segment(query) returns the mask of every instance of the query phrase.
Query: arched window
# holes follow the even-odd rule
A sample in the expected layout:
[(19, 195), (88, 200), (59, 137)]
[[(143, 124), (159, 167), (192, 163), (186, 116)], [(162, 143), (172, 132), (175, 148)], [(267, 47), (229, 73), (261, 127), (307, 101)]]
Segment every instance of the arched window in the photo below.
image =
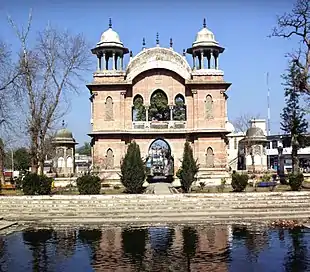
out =
[(134, 98), (133, 103), (132, 116), (132, 120), (135, 121), (146, 121), (146, 112), (143, 99), (141, 95), (136, 95)]
[(205, 116), (207, 120), (212, 119), (214, 117), (213, 112), (213, 101), (211, 95), (207, 95), (206, 97), (205, 104)]
[(109, 169), (113, 169), (114, 167), (114, 155), (112, 149), (108, 149), (106, 155), (106, 168)]
[(170, 113), (168, 103), (168, 98), (166, 94), (161, 90), (156, 90), (152, 95), (150, 100), (149, 117), (150, 121), (169, 121), (170, 119)]
[(59, 157), (57, 161), (57, 166), (58, 168), (62, 168), (65, 167), (65, 162), (63, 157)]
[(108, 121), (112, 121), (114, 120), (113, 113), (113, 101), (111, 97), (110, 96), (106, 98), (105, 107), (105, 120)]
[(210, 147), (208, 147), (206, 157), (206, 167), (210, 168), (214, 167), (214, 156), (213, 149)]
[(180, 94), (178, 94), (175, 98), (174, 104), (175, 103), (173, 111), (173, 120), (180, 121), (185, 121), (186, 119), (186, 109), (184, 96)]
[(73, 168), (73, 161), (71, 156), (67, 157), (67, 168)]

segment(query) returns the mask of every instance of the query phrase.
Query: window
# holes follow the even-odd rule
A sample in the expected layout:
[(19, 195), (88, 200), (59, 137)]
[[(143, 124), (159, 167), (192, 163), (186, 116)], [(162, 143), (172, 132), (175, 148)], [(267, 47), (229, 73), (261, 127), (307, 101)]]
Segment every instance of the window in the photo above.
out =
[(212, 119), (214, 117), (213, 114), (213, 101), (211, 95), (207, 95), (206, 97), (205, 104), (205, 116), (207, 120)]
[(210, 168), (213, 167), (214, 167), (214, 155), (213, 150), (210, 146), (207, 150), (206, 159), (206, 167)]
[(277, 140), (273, 140), (272, 143), (272, 149), (276, 149), (278, 147), (278, 143)]
[(111, 96), (107, 97), (105, 104), (105, 120), (108, 121), (112, 121), (114, 120), (113, 113), (113, 101), (111, 97), (109, 97)]
[(106, 167), (107, 169), (111, 169), (114, 168), (114, 155), (112, 149), (108, 149), (106, 155)]

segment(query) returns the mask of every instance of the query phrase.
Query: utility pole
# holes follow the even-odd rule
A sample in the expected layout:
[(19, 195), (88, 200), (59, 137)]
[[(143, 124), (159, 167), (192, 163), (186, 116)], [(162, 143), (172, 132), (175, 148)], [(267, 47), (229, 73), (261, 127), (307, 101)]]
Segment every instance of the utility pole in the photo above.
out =
[[(267, 82), (267, 136), (270, 136), (271, 133), (270, 132), (271, 128), (270, 130), (270, 114), (271, 116), (270, 111), (270, 96), (269, 79), (269, 72), (267, 72), (267, 80), (266, 78)], [(267, 167), (268, 165), (271, 169), (270, 160), (270, 155), (268, 156), (267, 154)], [(270, 144), (269, 141), (268, 143)]]

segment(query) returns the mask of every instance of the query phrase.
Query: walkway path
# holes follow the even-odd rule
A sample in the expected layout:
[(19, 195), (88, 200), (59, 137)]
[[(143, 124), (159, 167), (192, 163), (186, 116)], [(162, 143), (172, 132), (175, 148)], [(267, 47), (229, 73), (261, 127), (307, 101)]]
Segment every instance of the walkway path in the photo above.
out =
[(164, 183), (160, 182), (162, 183), (156, 183), (152, 184), (154, 187), (154, 194), (157, 195), (161, 195), (172, 194), (172, 191), (171, 193), (170, 188), (171, 184), (169, 183)]

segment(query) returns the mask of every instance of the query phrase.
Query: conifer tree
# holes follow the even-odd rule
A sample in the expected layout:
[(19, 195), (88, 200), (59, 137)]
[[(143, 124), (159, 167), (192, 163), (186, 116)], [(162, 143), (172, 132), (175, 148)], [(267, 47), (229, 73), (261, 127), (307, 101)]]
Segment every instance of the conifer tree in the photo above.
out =
[(287, 74), (283, 76), (285, 89), (285, 100), (286, 106), (285, 106), (281, 115), (282, 120), (281, 125), (281, 129), (289, 136), (291, 144), (292, 150), (291, 154), (292, 162), (292, 171), (295, 175), (299, 170), (299, 162), (297, 154), (298, 150), (303, 143), (303, 137), (307, 130), (308, 124), (304, 117), (305, 117), (305, 111), (300, 107), (299, 102), (300, 91), (298, 85), (299, 87), (300, 78), (301, 74), (299, 69), (295, 62), (291, 62)]
[(195, 160), (193, 155), (193, 151), (188, 141), (186, 141), (184, 147), (182, 163), (181, 167), (178, 171), (177, 175), (180, 180), (182, 188), (186, 193), (190, 192), (190, 189), (192, 184), (195, 180), (195, 176), (197, 173), (199, 169), (199, 165), (197, 164), (197, 160)]
[(139, 145), (133, 141), (129, 145), (125, 156), (122, 161), (121, 166), (121, 171), (120, 178), (121, 182), (126, 189), (127, 192), (132, 194), (139, 193), (143, 193), (143, 184), (145, 180), (146, 174), (145, 164), (141, 156)]

